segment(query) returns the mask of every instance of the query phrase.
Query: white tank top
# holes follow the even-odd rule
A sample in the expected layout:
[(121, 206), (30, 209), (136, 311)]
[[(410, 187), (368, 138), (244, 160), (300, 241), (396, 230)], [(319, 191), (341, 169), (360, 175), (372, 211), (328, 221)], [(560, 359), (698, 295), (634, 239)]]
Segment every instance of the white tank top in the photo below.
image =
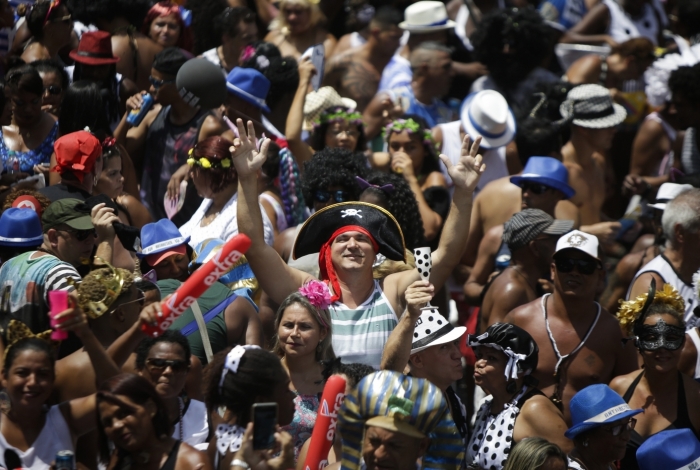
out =
[[(652, 272), (660, 276), (664, 282), (674, 287), (685, 301), (685, 314), (686, 328), (690, 329), (700, 325), (700, 317), (694, 314), (694, 310), (699, 304), (697, 295), (693, 286), (687, 284), (681, 280), (672, 266), (664, 256), (660, 254), (645, 265), (638, 271), (628, 290), (626, 297), (629, 301), (631, 289), (638, 277), (643, 273)], [(657, 286), (658, 290), (662, 286)]]
[[(208, 416), (205, 404), (197, 400), (190, 400), (189, 406), (182, 418), (183, 429), (183, 441), (193, 446), (206, 442), (209, 433)], [(180, 421), (175, 426), (172, 437), (179, 440), (180, 436)]]
[(621, 43), (633, 38), (640, 37), (646, 37), (656, 46), (658, 42), (658, 34), (660, 30), (659, 18), (662, 13), (654, 10), (656, 9), (649, 3), (645, 4), (641, 18), (637, 19), (632, 19), (615, 0), (603, 0), (604, 4), (608, 7), (610, 14), (610, 21), (608, 33), (616, 42)]
[[(482, 149), (483, 161), (487, 168), (482, 175), (474, 192), (474, 197), (490, 182), (509, 175), (506, 163), (506, 157), (505, 146), (488, 150)], [(448, 156), (453, 165), (457, 163), (461, 155), (461, 150), (462, 142), (460, 133), (462, 128), (461, 121), (454, 121), (444, 124), (438, 125), (442, 132), (442, 153)], [(440, 164), (442, 172), (452, 193), (453, 185), (446, 168), (442, 162)]]
[(62, 414), (58, 405), (51, 407), (46, 416), (46, 421), (39, 435), (30, 448), (23, 452), (9, 445), (6, 441), (4, 436), (0, 432), (0, 464), (3, 468), (7, 468), (5, 461), (5, 451), (10, 450), (14, 451), (23, 463), (22, 467), (26, 470), (49, 470), (51, 462), (55, 460), (57, 452), (64, 450), (74, 451), (74, 444), (71, 432)]
[(696, 363), (694, 375), (694, 379), (700, 379), (700, 337), (697, 328), (692, 328), (686, 332), (694, 344), (697, 352), (696, 359)]

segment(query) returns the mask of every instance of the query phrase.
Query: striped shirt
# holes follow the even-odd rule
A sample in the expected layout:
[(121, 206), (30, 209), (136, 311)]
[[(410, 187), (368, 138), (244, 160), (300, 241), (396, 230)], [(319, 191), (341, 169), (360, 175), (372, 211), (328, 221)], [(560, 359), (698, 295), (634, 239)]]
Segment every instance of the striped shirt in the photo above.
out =
[(330, 307), (333, 335), (332, 341), (335, 354), (342, 359), (342, 363), (363, 363), (379, 369), (383, 350), (391, 331), (395, 328), (398, 322), (398, 318), (389, 301), (381, 289), (379, 282), (375, 280), (375, 287), (368, 299), (353, 310), (340, 302), (333, 303)]

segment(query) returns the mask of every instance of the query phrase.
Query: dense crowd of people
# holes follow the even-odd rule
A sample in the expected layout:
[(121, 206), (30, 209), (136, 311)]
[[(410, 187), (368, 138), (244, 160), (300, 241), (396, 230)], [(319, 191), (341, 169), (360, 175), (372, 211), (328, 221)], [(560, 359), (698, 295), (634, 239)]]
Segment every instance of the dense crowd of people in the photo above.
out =
[[(0, 334), (0, 469), (221, 470), (273, 469), (680, 470), (700, 468), (700, 63), (700, 0), (0, 0)], [(238, 239), (247, 247), (230, 264), (227, 252)]]

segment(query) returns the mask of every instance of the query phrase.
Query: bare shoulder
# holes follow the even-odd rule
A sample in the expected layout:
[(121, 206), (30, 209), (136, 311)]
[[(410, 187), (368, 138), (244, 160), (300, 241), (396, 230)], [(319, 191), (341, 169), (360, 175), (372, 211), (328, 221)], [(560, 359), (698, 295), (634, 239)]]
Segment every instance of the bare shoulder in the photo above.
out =
[(541, 311), (541, 306), (542, 298), (538, 298), (530, 302), (514, 309), (505, 316), (504, 322), (513, 324), (524, 328), (526, 326), (532, 323), (534, 318), (539, 318), (536, 314)]
[(627, 390), (639, 374), (639, 370), (623, 375), (616, 377), (610, 382), (609, 387), (620, 395), (624, 395)]
[(566, 75), (568, 80), (573, 84), (588, 83), (596, 83), (600, 73), (601, 65), (602, 61), (601, 57), (596, 54), (589, 54), (576, 61), (569, 69)]
[(521, 413), (541, 421), (545, 416), (550, 417), (557, 417), (563, 420), (563, 416), (561, 412), (554, 404), (551, 400), (544, 395), (538, 393), (527, 399), (521, 408)]
[(193, 447), (186, 443), (181, 442), (177, 457), (176, 466), (176, 470), (210, 470), (211, 468), (209, 461), (204, 453), (200, 452)]

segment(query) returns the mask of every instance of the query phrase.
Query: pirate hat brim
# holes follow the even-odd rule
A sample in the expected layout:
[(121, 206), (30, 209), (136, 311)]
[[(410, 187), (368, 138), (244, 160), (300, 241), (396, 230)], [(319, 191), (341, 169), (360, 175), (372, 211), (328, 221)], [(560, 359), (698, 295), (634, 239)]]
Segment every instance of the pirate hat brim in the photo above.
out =
[(345, 202), (328, 206), (314, 213), (302, 226), (295, 241), (293, 251), (293, 259), (310, 254), (318, 253), (322, 247), (338, 229), (348, 225), (356, 225), (365, 228), (374, 238), (379, 247), (379, 252), (391, 260), (405, 262), (405, 246), (403, 234), (400, 226), (392, 214), (383, 208), (372, 204), (360, 202)]

